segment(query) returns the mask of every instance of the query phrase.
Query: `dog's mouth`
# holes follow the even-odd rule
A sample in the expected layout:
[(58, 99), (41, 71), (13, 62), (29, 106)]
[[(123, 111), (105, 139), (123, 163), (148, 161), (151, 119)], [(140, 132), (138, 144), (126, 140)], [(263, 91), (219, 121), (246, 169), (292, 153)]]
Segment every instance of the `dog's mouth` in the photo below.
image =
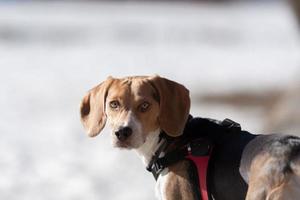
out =
[(131, 149), (135, 149), (139, 148), (142, 144), (138, 142), (135, 142), (134, 138), (130, 138), (124, 141), (116, 140), (113, 141), (113, 146), (117, 148), (131, 150)]
[(115, 147), (119, 148), (123, 148), (127, 149), (130, 148), (130, 145), (126, 142), (117, 141), (115, 145)]
[(124, 141), (120, 141), (118, 140), (114, 142), (113, 146), (117, 148), (123, 149), (127, 149), (129, 150), (133, 148), (134, 148), (130, 142), (129, 140)]

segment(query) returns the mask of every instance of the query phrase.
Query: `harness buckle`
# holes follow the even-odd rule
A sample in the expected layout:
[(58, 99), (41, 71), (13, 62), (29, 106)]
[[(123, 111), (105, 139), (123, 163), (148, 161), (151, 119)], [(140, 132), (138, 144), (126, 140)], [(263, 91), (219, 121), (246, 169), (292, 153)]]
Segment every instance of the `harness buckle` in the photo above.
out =
[(239, 133), (241, 130), (241, 125), (238, 123), (230, 119), (227, 118), (225, 119), (221, 122), (221, 126), (222, 126), (229, 129), (230, 130), (235, 133)]
[(162, 171), (163, 167), (161, 163), (160, 164), (159, 159), (155, 164), (154, 162), (154, 167), (157, 172), (158, 173)]

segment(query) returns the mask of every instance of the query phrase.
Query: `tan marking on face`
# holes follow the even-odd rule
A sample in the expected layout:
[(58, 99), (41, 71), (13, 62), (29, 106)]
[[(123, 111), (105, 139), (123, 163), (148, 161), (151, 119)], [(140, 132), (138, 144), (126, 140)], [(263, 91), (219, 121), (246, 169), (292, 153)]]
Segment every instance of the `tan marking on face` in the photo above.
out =
[[(130, 77), (132, 78), (116, 79), (114, 83), (111, 87), (108, 93), (106, 101), (106, 112), (108, 123), (112, 129), (113, 145), (118, 147), (133, 148), (137, 148), (144, 143), (148, 133), (155, 131), (159, 128), (158, 118), (159, 114), (159, 104), (155, 98), (155, 90), (147, 80), (146, 78), (142, 77)], [(121, 128), (127, 126), (131, 128), (133, 132), (131, 136), (125, 141), (121, 142), (115, 137), (115, 132)]]

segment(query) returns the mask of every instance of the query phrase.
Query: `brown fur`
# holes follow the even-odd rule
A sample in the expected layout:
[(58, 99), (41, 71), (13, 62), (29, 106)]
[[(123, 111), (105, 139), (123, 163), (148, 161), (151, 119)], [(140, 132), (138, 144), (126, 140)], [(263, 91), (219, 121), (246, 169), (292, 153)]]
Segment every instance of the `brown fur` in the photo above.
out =
[(189, 162), (187, 161), (182, 161), (169, 167), (169, 170), (167, 184), (166, 190), (169, 191), (165, 194), (167, 194), (166, 200), (196, 200), (196, 198), (194, 194), (194, 191), (192, 191), (192, 187), (189, 178), (188, 170), (189, 166)]
[(257, 156), (253, 161), (250, 168), (249, 185), (246, 200), (295, 200), (299, 198), (300, 192), (300, 185), (299, 163), (294, 165), (294, 169), (288, 170), (281, 168), (282, 164), (281, 162), (289, 162), (280, 158), (275, 157), (266, 152)]
[[(188, 117), (190, 109), (190, 102), (189, 91), (183, 86), (176, 83), (172, 81), (160, 78), (156, 76), (157, 77), (151, 78), (151, 83), (157, 91), (159, 96), (160, 106), (160, 114), (159, 118), (160, 124), (160, 128), (170, 135), (175, 137), (181, 135)], [(183, 121), (184, 125), (181, 125)]]
[(81, 121), (89, 136), (93, 137), (97, 135), (102, 130), (105, 125), (106, 121), (105, 108), (105, 101), (107, 92), (111, 84), (113, 84), (113, 79), (109, 78), (104, 82), (102, 83), (90, 90), (86, 96), (82, 99), (80, 107)]

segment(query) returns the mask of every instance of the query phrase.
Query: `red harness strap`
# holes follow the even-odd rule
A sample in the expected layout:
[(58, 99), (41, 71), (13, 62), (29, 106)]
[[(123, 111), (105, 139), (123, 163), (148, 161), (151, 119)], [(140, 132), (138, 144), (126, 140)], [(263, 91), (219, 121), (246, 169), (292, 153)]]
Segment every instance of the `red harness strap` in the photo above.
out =
[(203, 200), (209, 200), (207, 188), (207, 177), (208, 165), (210, 157), (210, 154), (206, 156), (194, 156), (190, 154), (190, 155), (187, 156), (187, 158), (194, 162), (197, 168), (200, 191), (202, 199)]
[[(201, 139), (195, 139), (175, 150), (167, 153), (162, 157), (158, 157), (161, 153), (160, 149), (157, 151), (147, 167), (148, 171), (152, 172), (156, 180), (163, 169), (169, 166), (182, 160), (187, 159), (191, 160), (196, 166), (198, 174), (199, 189), (201, 197), (201, 200), (210, 200), (209, 195), (207, 189), (207, 178), (208, 166), (212, 151), (213, 148), (210, 141), (206, 140), (199, 138)], [(163, 149), (164, 147), (160, 148)]]

